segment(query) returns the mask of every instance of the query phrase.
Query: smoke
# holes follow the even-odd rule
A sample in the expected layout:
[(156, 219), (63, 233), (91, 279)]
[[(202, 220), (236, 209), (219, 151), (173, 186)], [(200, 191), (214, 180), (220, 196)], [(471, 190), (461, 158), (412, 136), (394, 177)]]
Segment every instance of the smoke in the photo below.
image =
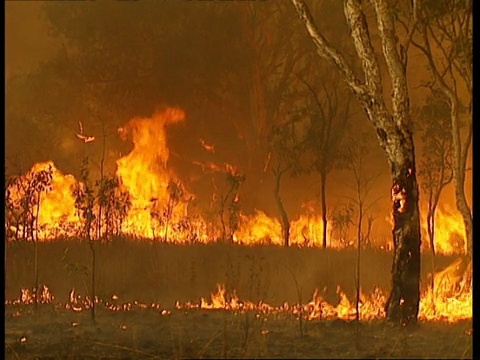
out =
[[(256, 103), (259, 89), (253, 89), (251, 78), (255, 71), (264, 77), (258, 83), (271, 85), (279, 78), (265, 72), (273, 62), (268, 53), (258, 52), (259, 44), (272, 44), (274, 39), (250, 32), (253, 25), (243, 20), (249, 10), (241, 4), (233, 4), (222, 8), (195, 4), (137, 7), (133, 10), (109, 4), (98, 4), (85, 13), (75, 4), (51, 5), (48, 22), (40, 2), (6, 2), (6, 61), (7, 83), (6, 152), (7, 172), (24, 173), (35, 163), (52, 160), (61, 171), (78, 177), (82, 157), (88, 156), (93, 164), (92, 176), (99, 177), (99, 164), (103, 151), (101, 138), (106, 134), (105, 168), (108, 173), (118, 172), (138, 189), (146, 184), (139, 181), (146, 172), (159, 177), (179, 179), (196, 197), (196, 202), (208, 208), (213, 194), (226, 185), (225, 173), (204, 165), (209, 163), (221, 168), (226, 164), (235, 165), (247, 178), (238, 191), (242, 212), (253, 215), (259, 210), (271, 217), (278, 217), (278, 210), (273, 197), (274, 177), (270, 169), (265, 170), (265, 161), (269, 152), (265, 134), (271, 129), (262, 121), (262, 106), (274, 109), (275, 99), (265, 98), (263, 104)], [(390, 214), (389, 195), (390, 180), (385, 158), (365, 117), (359, 113), (352, 121), (359, 129), (366, 128), (372, 134), (368, 172), (382, 172), (372, 191), (375, 195), (386, 194), (372, 209), (379, 237), (390, 237), (390, 224), (385, 220)], [(292, 219), (300, 216), (306, 203), (320, 200), (318, 174), (310, 168), (301, 173), (283, 176), (281, 194), (286, 210)], [(344, 205), (348, 191), (345, 186), (351, 179), (349, 173), (335, 168), (327, 183), (327, 202), (332, 212)], [(184, 114), (150, 115), (161, 103), (185, 109)], [(90, 144), (85, 144), (75, 138), (79, 120), (96, 140)], [(409, 73), (411, 81), (426, 78), (423, 66), (415, 65)], [(426, 93), (413, 85), (411, 98), (420, 105)], [(273, 4), (259, 2), (255, 4), (259, 17), (264, 16)], [(454, 205), (453, 191), (448, 187), (441, 201)], [(271, 31), (278, 20), (271, 16), (271, 22), (253, 24)], [(106, 8), (110, 16), (99, 26), (94, 25), (95, 16), (104, 18)], [(467, 172), (467, 195), (471, 197), (471, 172)], [(63, 36), (51, 36), (52, 27), (59, 31), (65, 29)], [(123, 171), (134, 168), (133, 161), (144, 165), (134, 171)], [(332, 24), (325, 24), (326, 31), (334, 31)], [(132, 138), (131, 142), (122, 139), (122, 134)], [(216, 151), (209, 151), (204, 144), (213, 146)], [(141, 27), (137, 19), (144, 19)], [(287, 90), (277, 96), (286, 96)], [(176, 14), (182, 19), (175, 22)]]

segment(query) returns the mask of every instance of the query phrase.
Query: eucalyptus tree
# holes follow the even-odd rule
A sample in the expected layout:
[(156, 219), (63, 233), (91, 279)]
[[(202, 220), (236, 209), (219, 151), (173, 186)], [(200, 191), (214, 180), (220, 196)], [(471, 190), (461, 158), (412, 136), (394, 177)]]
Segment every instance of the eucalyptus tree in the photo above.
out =
[[(392, 181), (391, 196), (392, 205), (394, 254), (392, 268), (392, 288), (385, 307), (388, 320), (405, 323), (417, 320), (420, 297), (420, 247), (421, 239), (418, 201), (419, 195), (417, 180), (412, 123), (410, 115), (410, 100), (406, 77), (406, 59), (404, 49), (409, 45), (410, 37), (399, 44), (400, 40), (396, 35), (393, 9), (386, 0), (373, 0), (369, 3), (359, 0), (344, 0), (344, 13), (351, 37), (351, 41), (357, 57), (356, 61), (361, 64), (361, 72), (356, 68), (348, 58), (325, 37), (319, 29), (309, 9), (303, 0), (291, 0), (320, 56), (330, 62), (341, 75), (359, 102), (376, 132), (378, 141), (384, 151), (389, 164)], [(386, 95), (383, 82), (384, 77), (390, 81), (391, 92)], [(375, 48), (374, 34), (380, 39), (381, 56)], [(382, 73), (379, 54), (386, 67), (386, 73)]]

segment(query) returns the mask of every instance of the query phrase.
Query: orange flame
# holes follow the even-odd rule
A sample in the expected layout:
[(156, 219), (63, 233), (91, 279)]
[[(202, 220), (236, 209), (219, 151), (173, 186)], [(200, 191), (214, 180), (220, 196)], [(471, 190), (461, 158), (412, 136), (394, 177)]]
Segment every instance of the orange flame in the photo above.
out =
[[(170, 180), (175, 180), (174, 176), (167, 170), (167, 163), (169, 155), (165, 132), (165, 126), (185, 120), (185, 115), (182, 110), (175, 108), (170, 108), (162, 112), (157, 112), (150, 118), (134, 118), (121, 130), (124, 135), (131, 133), (134, 146), (133, 150), (126, 156), (117, 161), (117, 174), (121, 180), (123, 185), (132, 196), (132, 206), (127, 216), (125, 232), (152, 239), (155, 234), (151, 224), (152, 212), (161, 212), (166, 205), (169, 199), (168, 187)], [(174, 214), (177, 218), (186, 212), (186, 205), (182, 204), (183, 208)], [(165, 228), (159, 228), (160, 236), (164, 236)]]

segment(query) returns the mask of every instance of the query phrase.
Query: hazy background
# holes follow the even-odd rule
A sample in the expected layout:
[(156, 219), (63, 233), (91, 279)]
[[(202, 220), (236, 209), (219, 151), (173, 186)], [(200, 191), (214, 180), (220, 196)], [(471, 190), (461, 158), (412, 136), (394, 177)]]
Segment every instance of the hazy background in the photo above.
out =
[[(274, 5), (272, 1), (219, 3), (215, 2), (74, 2), (6, 1), (6, 175), (23, 173), (38, 161), (53, 160), (61, 171), (78, 176), (82, 156), (89, 155), (94, 164), (100, 160), (101, 142), (96, 142), (87, 147), (75, 138), (80, 120), (88, 133), (100, 138), (104, 129), (107, 135), (106, 171), (115, 172), (115, 160), (131, 151), (131, 143), (120, 139), (116, 130), (135, 116), (150, 117), (157, 107), (178, 106), (186, 111), (186, 121), (168, 127), (167, 135), (170, 151), (169, 166), (201, 203), (211, 200), (214, 184), (222, 183), (224, 175), (207, 171), (195, 163), (235, 164), (247, 177), (241, 191), (241, 210), (249, 214), (258, 208), (273, 216), (278, 216), (273, 194), (274, 179), (270, 169), (263, 171), (268, 154), (268, 136), (279, 99), (286, 95), (276, 89), (280, 76), (274, 72), (275, 66), (284, 71), (290, 55), (303, 51), (316, 59), (312, 43), (297, 20), (291, 4)], [(369, 146), (368, 172), (382, 174), (376, 182), (373, 196), (385, 195), (372, 211), (378, 216), (373, 229), (380, 236), (391, 236), (388, 222), (390, 185), (388, 166), (370, 125), (354, 100), (350, 122), (351, 133), (365, 138)], [(318, 172), (313, 171), (294, 177), (286, 174), (281, 191), (285, 206), (291, 218), (302, 212), (302, 205), (310, 200), (319, 201)], [(321, 6), (311, 8), (314, 12), (326, 14), (318, 26), (331, 38), (339, 42), (348, 55), (354, 54), (344, 31), (342, 13), (332, 1), (323, 1)], [(410, 59), (409, 75), (413, 106), (422, 107), (426, 91), (418, 85), (427, 77), (422, 57), (413, 53)], [(347, 173), (334, 170), (326, 183), (329, 208), (344, 203), (345, 185), (350, 179)], [(308, 79), (326, 79), (324, 83), (330, 84), (332, 69), (318, 59), (312, 61), (314, 73), (305, 72)], [(449, 204), (454, 207), (453, 191), (450, 185), (444, 193), (440, 207)], [(338, 82), (340, 109), (347, 93), (343, 85)], [(199, 140), (215, 146), (215, 153), (204, 151)], [(467, 172), (467, 196), (471, 198), (471, 172)], [(417, 157), (421, 156), (422, 144), (417, 140)], [(416, 117), (417, 112), (412, 112), (415, 121), (423, 121)], [(295, 81), (293, 74), (285, 84)]]

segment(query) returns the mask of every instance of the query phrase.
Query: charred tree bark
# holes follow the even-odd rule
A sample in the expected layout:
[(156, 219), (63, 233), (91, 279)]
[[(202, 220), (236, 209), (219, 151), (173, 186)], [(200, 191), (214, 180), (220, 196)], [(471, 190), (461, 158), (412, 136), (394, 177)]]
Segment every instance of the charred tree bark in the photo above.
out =
[(393, 223), (394, 258), (391, 272), (392, 276), (392, 288), (385, 307), (388, 319), (397, 322), (408, 323), (416, 320), (418, 315), (420, 294), (420, 228), (418, 203), (419, 195), (414, 166), (414, 158), (412, 163), (396, 163), (392, 164), (395, 169), (393, 179), (392, 195), (393, 207)]
[(280, 195), (280, 189), (281, 179), (285, 171), (274, 171), (274, 173), (276, 180), (274, 191), (274, 195), (276, 202), (278, 208), (282, 219), (282, 234), (285, 246), (288, 247), (289, 245), (290, 225), (289, 220)]

